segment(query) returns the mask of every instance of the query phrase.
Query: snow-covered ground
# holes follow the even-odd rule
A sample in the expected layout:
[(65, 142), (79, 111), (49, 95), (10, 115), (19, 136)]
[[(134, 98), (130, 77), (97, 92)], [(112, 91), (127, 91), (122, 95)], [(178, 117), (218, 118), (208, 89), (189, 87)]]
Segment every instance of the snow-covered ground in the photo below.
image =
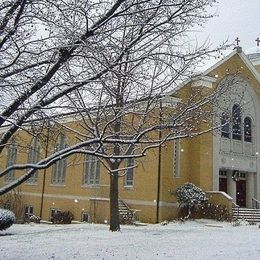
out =
[(158, 225), (136, 226), (121, 226), (121, 232), (109, 232), (107, 225), (87, 224), (57, 225), (31, 224), (21, 225), (14, 225), (5, 231), (0, 231), (0, 260), (8, 260), (12, 259), (16, 260), (29, 259), (35, 260), (48, 259), (106, 259), (135, 259), (150, 260), (157, 259), (161, 260), (168, 259), (201, 259), (199, 260), (208, 259), (260, 259), (260, 230), (259, 225), (243, 225), (234, 227), (230, 223), (216, 222), (209, 220), (199, 220), (195, 221), (189, 221), (184, 224), (176, 222), (163, 226), (159, 224)]

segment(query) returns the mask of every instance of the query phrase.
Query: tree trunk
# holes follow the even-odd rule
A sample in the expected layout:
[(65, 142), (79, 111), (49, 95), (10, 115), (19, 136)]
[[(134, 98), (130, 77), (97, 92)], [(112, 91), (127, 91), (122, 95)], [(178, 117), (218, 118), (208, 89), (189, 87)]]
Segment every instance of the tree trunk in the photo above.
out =
[[(119, 209), (118, 207), (118, 171), (114, 172), (110, 175), (110, 231), (114, 232), (115, 231), (120, 231)], [(118, 169), (118, 165), (112, 165), (116, 167), (114, 167), (112, 168)]]

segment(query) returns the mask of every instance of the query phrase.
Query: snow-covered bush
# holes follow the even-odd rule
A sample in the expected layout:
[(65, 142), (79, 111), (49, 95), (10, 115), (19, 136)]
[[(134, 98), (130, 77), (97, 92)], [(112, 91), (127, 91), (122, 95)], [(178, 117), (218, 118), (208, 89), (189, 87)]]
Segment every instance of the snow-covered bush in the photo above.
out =
[(31, 222), (39, 224), (41, 219), (39, 216), (33, 215), (31, 216), (30, 217), (28, 222)]
[(0, 209), (0, 230), (4, 230), (8, 228), (14, 223), (16, 219), (14, 213), (11, 211), (4, 209)]
[(217, 205), (210, 203), (207, 202), (200, 205), (196, 208), (196, 212), (198, 216), (205, 218), (213, 219), (221, 221), (231, 221), (232, 219), (232, 215), (229, 211), (227, 207), (224, 205)]
[(195, 185), (191, 183), (185, 183), (176, 190), (176, 192), (177, 200), (181, 207), (182, 206), (186, 206), (188, 210), (188, 215), (184, 218), (187, 219), (190, 217), (190, 216), (194, 207), (197, 205), (200, 205), (204, 203), (208, 200), (205, 193), (198, 187)]
[(74, 217), (73, 214), (69, 211), (59, 211), (55, 213), (51, 220), (53, 223), (54, 224), (71, 224), (71, 220), (72, 221)]

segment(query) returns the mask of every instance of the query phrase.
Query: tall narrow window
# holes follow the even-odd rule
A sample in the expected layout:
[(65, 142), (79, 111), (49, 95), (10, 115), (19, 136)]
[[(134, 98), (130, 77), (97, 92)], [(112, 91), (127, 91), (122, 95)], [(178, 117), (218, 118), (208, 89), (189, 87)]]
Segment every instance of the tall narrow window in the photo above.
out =
[[(60, 160), (56, 162), (53, 166), (52, 179), (52, 184), (56, 184), (61, 185), (65, 183), (66, 173), (67, 162), (66, 159), (60, 159)], [(61, 134), (60, 134), (58, 138), (58, 140), (55, 147), (55, 152), (61, 151), (67, 147), (67, 140), (65, 135)]]
[(100, 163), (99, 159), (95, 156), (91, 155), (86, 155), (85, 158), (84, 169), (83, 180), (83, 184), (88, 185), (98, 185), (100, 181)]
[[(7, 163), (6, 167), (9, 167), (15, 164), (17, 157), (17, 145), (15, 141), (16, 140), (12, 140), (8, 148), (7, 155)], [(11, 181), (15, 180), (15, 170), (10, 170), (5, 176), (5, 181), (7, 182), (11, 182)]]
[(247, 117), (244, 120), (244, 141), (247, 142), (252, 142), (252, 123), (251, 118)]
[(235, 104), (232, 109), (232, 138), (235, 140), (241, 140), (241, 109), (239, 105)]
[(221, 136), (226, 138), (230, 138), (230, 122), (229, 124), (230, 119), (227, 113), (225, 111), (223, 114), (222, 112), (221, 123)]
[[(40, 158), (40, 144), (37, 137), (34, 137), (31, 142), (31, 144), (28, 153), (28, 163), (30, 164), (34, 164), (38, 162)], [(36, 183), (37, 181), (38, 176), (38, 172), (36, 171), (27, 181), (27, 183)]]
[[(128, 158), (126, 161), (126, 166), (127, 170), (126, 168), (125, 181), (125, 186), (133, 186), (134, 182), (134, 170), (135, 162), (135, 158)], [(134, 154), (134, 147), (132, 147), (130, 153), (130, 154)]]

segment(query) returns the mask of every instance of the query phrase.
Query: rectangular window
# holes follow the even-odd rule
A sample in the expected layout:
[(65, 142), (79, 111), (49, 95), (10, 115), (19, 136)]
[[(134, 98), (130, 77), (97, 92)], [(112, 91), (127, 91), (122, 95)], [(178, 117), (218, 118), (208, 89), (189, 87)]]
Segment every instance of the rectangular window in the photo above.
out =
[(83, 185), (99, 185), (100, 179), (100, 163), (99, 159), (95, 156), (91, 155), (86, 155), (85, 158), (84, 166), (83, 179)]
[(82, 212), (81, 221), (84, 222), (90, 222), (90, 218), (88, 213), (86, 212)]
[(65, 184), (65, 180), (66, 172), (67, 163), (66, 159), (64, 159), (57, 161), (53, 166), (52, 183), (53, 184), (55, 184), (60, 185)]
[[(52, 179), (52, 184), (61, 185), (65, 184), (66, 170), (67, 166), (67, 162), (66, 158), (58, 160), (53, 166)], [(56, 143), (55, 148), (55, 152), (58, 152), (66, 148), (68, 145), (66, 136), (62, 134), (60, 134)]]
[(174, 139), (173, 148), (173, 176), (176, 177), (180, 177), (180, 139), (176, 139), (175, 141)]
[(24, 219), (25, 221), (29, 221), (31, 216), (33, 215), (33, 206), (29, 205), (27, 206), (25, 206)]
[[(27, 160), (29, 164), (35, 164), (39, 161), (40, 157), (40, 144), (37, 137), (34, 137), (32, 140), (31, 144), (28, 151), (28, 156)], [(37, 170), (26, 182), (26, 183), (31, 184), (36, 184), (37, 182), (38, 174)]]
[(134, 182), (134, 172), (135, 160), (134, 158), (130, 158), (126, 160), (126, 166), (127, 170), (126, 168), (125, 181), (125, 186), (133, 186)]
[[(6, 167), (9, 167), (15, 164), (16, 163), (17, 155), (17, 146), (15, 141), (13, 140), (12, 139), (10, 146), (8, 147), (7, 154), (7, 162)], [(15, 170), (10, 170), (5, 176), (5, 182), (10, 182), (15, 180)]]
[(50, 210), (50, 221), (52, 221), (55, 214), (59, 212), (61, 212), (61, 210), (60, 209), (52, 208)]

